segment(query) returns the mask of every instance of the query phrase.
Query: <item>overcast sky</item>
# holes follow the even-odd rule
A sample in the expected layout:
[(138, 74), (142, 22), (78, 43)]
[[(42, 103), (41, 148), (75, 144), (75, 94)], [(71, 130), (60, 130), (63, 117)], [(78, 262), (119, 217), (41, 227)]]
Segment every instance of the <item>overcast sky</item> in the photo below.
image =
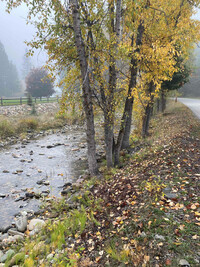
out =
[[(0, 1), (0, 40), (3, 44), (5, 48), (7, 54), (10, 60), (17, 66), (19, 74), (21, 75), (22, 65), (22, 61), (26, 46), (24, 43), (25, 40), (30, 42), (35, 32), (35, 28), (31, 25), (26, 25), (26, 21), (27, 7), (23, 5), (15, 9), (9, 14), (5, 12), (5, 4)], [(46, 57), (45, 53), (40, 50), (35, 55), (32, 59), (31, 57), (32, 62), (35, 67), (41, 66), (45, 63)], [(194, 17), (196, 18), (200, 18), (200, 12)]]
[[(23, 56), (25, 53), (26, 46), (24, 43), (25, 40), (28, 41), (32, 40), (32, 38), (35, 32), (34, 26), (29, 24), (28, 26), (26, 23), (26, 19), (27, 9), (25, 5), (19, 7), (15, 9), (9, 14), (5, 12), (5, 4), (0, 1), (0, 40), (3, 44), (7, 54), (10, 60), (17, 66), (19, 74), (21, 75), (22, 64)], [(35, 67), (41, 66), (45, 63), (46, 57), (44, 52), (40, 50), (36, 53), (34, 57), (30, 57), (32, 62)]]

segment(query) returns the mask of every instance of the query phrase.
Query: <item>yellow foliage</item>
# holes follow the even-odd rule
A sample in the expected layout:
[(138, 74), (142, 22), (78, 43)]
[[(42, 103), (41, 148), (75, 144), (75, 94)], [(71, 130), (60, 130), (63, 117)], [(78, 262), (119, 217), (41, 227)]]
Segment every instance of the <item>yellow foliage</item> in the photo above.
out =
[(35, 266), (34, 261), (32, 258), (29, 257), (25, 259), (24, 264), (25, 267), (34, 267)]

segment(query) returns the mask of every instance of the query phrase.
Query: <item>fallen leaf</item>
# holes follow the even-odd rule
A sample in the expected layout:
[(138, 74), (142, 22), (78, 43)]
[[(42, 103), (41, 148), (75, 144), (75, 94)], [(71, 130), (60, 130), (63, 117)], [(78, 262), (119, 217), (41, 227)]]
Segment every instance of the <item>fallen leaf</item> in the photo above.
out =
[(171, 266), (171, 260), (169, 259), (167, 259), (165, 263), (167, 266)]
[(101, 256), (100, 256), (95, 259), (97, 263), (98, 262), (99, 262), (101, 258)]
[(195, 204), (192, 204), (191, 207), (192, 210), (195, 210), (197, 208)]
[(148, 262), (150, 260), (150, 256), (146, 255), (144, 257), (145, 262)]
[(180, 225), (179, 228), (180, 230), (184, 230), (185, 225)]
[(198, 240), (198, 235), (194, 235), (193, 237), (192, 235), (192, 239), (196, 240), (197, 238)]

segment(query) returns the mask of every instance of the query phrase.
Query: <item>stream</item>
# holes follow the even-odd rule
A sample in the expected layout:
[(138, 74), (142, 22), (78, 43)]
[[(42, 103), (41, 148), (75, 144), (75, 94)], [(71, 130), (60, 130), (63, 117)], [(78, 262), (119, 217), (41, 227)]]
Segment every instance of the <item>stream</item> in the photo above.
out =
[(12, 222), (15, 214), (16, 214), (23, 210), (28, 211), (32, 210), (36, 211), (41, 203), (40, 199), (32, 198), (23, 198), (27, 193), (38, 192), (48, 197), (60, 197), (63, 185), (67, 182), (75, 182), (87, 167), (86, 158), (86, 141), (85, 134), (83, 129), (68, 129), (65, 134), (58, 131), (56, 133), (48, 135), (36, 140), (25, 140), (25, 141), (0, 150), (0, 228)]

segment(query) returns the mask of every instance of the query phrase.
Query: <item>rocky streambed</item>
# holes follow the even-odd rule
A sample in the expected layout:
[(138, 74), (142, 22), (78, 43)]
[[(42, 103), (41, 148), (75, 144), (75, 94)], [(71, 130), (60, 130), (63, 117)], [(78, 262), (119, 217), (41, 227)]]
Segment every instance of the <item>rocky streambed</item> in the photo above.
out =
[(61, 192), (65, 184), (75, 182), (87, 168), (86, 157), (86, 146), (84, 129), (78, 126), (74, 126), (70, 127), (66, 127), (61, 130), (53, 131), (49, 131), (46, 133), (40, 133), (40, 138), (35, 140), (24, 139), (23, 142), (20, 142), (7, 148), (1, 148), (0, 153), (0, 232), (4, 233), (7, 232), (10, 227), (15, 224), (16, 215), (22, 212), (33, 214), (37, 211), (42, 199), (44, 198), (48, 199), (61, 196)]

